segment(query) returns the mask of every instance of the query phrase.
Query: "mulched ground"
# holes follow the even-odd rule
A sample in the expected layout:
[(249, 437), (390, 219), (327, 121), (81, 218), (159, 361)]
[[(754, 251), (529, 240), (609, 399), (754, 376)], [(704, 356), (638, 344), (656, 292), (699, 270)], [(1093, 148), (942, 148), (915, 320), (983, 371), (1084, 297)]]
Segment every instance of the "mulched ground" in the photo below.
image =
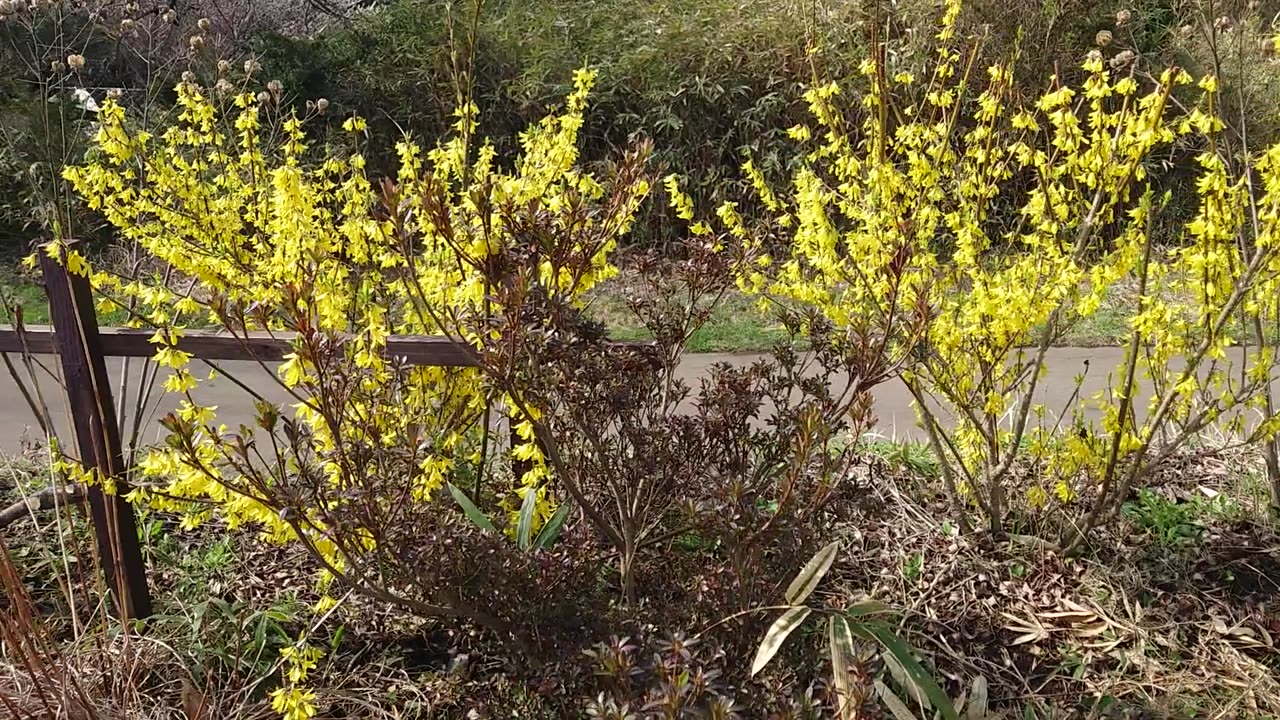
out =
[[(977, 718), (1280, 718), (1280, 536), (1256, 481), (1258, 458), (1236, 453), (1186, 456), (1160, 475), (1150, 490), (1147, 512), (1129, 512), (1096, 536), (1083, 556), (1069, 559), (1029, 537), (1047, 529), (1030, 522), (1000, 540), (984, 532), (961, 536), (950, 527), (948, 507), (928, 481), (882, 461), (871, 464), (872, 481), (859, 484), (857, 510), (834, 530), (845, 540), (844, 550), (819, 593), (832, 605), (868, 596), (898, 610), (899, 630), (962, 708), (969, 704)], [(334, 643), (312, 682), (332, 717), (438, 717), (536, 717), (566, 685), (557, 681), (554, 662), (542, 673), (523, 668), (489, 638), (464, 628), (424, 623), (351, 595), (315, 634)], [(313, 565), (300, 550), (262, 545), (250, 531), (233, 533), (226, 562), (215, 567), (180, 559), (205, 558), (226, 533), (212, 524), (196, 532), (174, 533), (152, 575), (159, 604), (170, 609), (191, 605), (193, 592), (224, 600), (248, 618), (279, 609), (281, 630), (294, 635), (316, 619), (302, 608), (315, 600)], [(226, 690), (236, 701), (202, 717), (271, 715), (247, 687), (207, 678), (161, 679), (187, 648), (168, 653), (137, 640), (154, 663), (152, 674), (137, 681), (155, 701), (138, 701), (149, 710), (120, 717), (179, 717), (180, 698)], [(46, 526), (38, 533), (9, 531), (4, 538), (19, 565), (27, 564), (33, 599), (58, 624), (60, 604), (30, 543), (53, 532)], [(892, 665), (864, 650), (884, 690), (911, 704), (910, 687), (895, 680)], [(814, 679), (784, 674), (765, 681), (820, 688), (825, 682), (814, 665)], [(20, 669), (10, 667), (0, 674), (0, 692), (22, 688)], [(118, 641), (98, 642), (96, 652), (120, 653)], [(0, 487), (0, 501), (8, 502), (12, 487)], [(81, 648), (65, 657), (97, 657)]]
[(887, 502), (884, 524), (862, 530), (862, 567), (875, 567), (873, 597), (907, 610), (903, 628), (932, 658), (938, 668), (960, 688), (984, 677), (991, 707), (1010, 717), (1064, 717), (1219, 718), (1280, 716), (1280, 537), (1259, 493), (1243, 491), (1241, 479), (1258, 470), (1255, 457), (1209, 455), (1183, 459), (1175, 472), (1163, 472), (1152, 491), (1186, 520), (1171, 542), (1131, 513), (1094, 536), (1090, 551), (1072, 560), (1024, 537), (996, 541), (985, 535), (958, 537), (936, 530), (946, 508), (921, 506), (899, 493)]

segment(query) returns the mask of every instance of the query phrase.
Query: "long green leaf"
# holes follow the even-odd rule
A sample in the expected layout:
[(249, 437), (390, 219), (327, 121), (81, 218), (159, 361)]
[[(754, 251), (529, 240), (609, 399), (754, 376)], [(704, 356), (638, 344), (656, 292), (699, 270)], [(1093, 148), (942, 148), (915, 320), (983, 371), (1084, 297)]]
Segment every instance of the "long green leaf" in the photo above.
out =
[(571, 509), (570, 503), (565, 500), (541, 529), (534, 541), (535, 546), (542, 549), (549, 549), (557, 540)]
[(932, 703), (917, 684), (909, 673), (892, 654), (887, 651), (882, 651), (881, 656), (889, 676), (904, 693), (905, 699), (931, 716)]
[(532, 528), (537, 502), (537, 488), (530, 487), (526, 491), (518, 517), (516, 537), (518, 547), (523, 550), (530, 549), (532, 542)]
[(464, 513), (474, 524), (483, 529), (493, 532), (497, 532), (496, 528), (490, 520), (461, 490), (450, 482), (447, 486), (451, 495), (462, 509)]
[(909, 647), (888, 627), (880, 623), (864, 623), (863, 627), (892, 657), (902, 668), (917, 690), (922, 693), (945, 720), (959, 720), (959, 717), (949, 698), (941, 689), (932, 677), (915, 658)]
[(851, 605), (843, 609), (841, 613), (846, 619), (854, 619), (860, 617), (888, 612), (889, 608), (882, 603), (872, 600), (866, 600), (861, 602)]
[(850, 681), (849, 661), (853, 656), (852, 639), (847, 619), (839, 615), (832, 615), (829, 620), (828, 636), (833, 678), (833, 686), (836, 691), (836, 717), (840, 720), (856, 720), (858, 709), (854, 706), (852, 685)]
[(790, 634), (801, 625), (812, 611), (806, 607), (792, 607), (782, 614), (768, 629), (759, 647), (751, 668), (752, 677), (763, 669), (776, 654)]
[(820, 549), (806, 564), (797, 575), (787, 589), (785, 597), (788, 604), (793, 605), (800, 605), (816, 588), (833, 563), (840, 547), (840, 541), (835, 541)]
[(330, 641), (331, 653), (332, 654), (337, 652), (347, 632), (347, 625), (340, 625), (335, 632)]
[(907, 707), (905, 703), (894, 694), (891, 689), (880, 680), (876, 680), (873, 684), (874, 689), (884, 704), (889, 710), (896, 720), (919, 720), (915, 714)]

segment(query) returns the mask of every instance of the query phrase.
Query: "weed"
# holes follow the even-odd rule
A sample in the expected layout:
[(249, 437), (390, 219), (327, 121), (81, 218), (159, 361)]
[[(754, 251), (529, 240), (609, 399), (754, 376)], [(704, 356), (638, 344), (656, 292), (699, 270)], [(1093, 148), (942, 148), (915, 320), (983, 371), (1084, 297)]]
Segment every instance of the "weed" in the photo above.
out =
[(1139, 527), (1151, 535), (1158, 544), (1171, 548), (1178, 548), (1198, 542), (1204, 529), (1195, 521), (1203, 510), (1197, 501), (1179, 502), (1171, 500), (1152, 490), (1144, 488), (1138, 491), (1138, 498), (1136, 502), (1129, 502), (1124, 505), (1122, 512)]
[(924, 561), (924, 557), (922, 553), (917, 552), (910, 555), (904, 562), (902, 571), (904, 579), (908, 584), (915, 584), (919, 579), (923, 573)]
[(939, 466), (936, 456), (926, 443), (906, 441), (871, 440), (864, 445), (866, 452), (881, 457), (895, 467), (906, 471), (915, 476), (927, 479), (934, 479), (938, 478)]
[(153, 632), (181, 641), (193, 675), (234, 673), (246, 677), (259, 677), (270, 674), (282, 648), (293, 643), (288, 627), (297, 624), (298, 607), (286, 599), (261, 610), (254, 610), (243, 603), (214, 597), (198, 602), (184, 601), (167, 614), (163, 613), (152, 617)]

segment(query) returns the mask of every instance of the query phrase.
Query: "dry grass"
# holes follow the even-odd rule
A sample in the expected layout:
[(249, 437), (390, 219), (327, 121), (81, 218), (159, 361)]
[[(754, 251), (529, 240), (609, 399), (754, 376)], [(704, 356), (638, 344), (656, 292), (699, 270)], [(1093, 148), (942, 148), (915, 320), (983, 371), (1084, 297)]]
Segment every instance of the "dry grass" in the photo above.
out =
[[(1280, 715), (1280, 538), (1257, 493), (1258, 458), (1239, 454), (1190, 456), (1169, 470), (1155, 489), (1171, 505), (1192, 507), (1184, 537), (1172, 547), (1141, 517), (1117, 523), (1095, 539), (1092, 554), (1068, 560), (1026, 534), (998, 540), (982, 535), (963, 537), (947, 531), (945, 507), (917, 503), (919, 480), (901, 474), (887, 476), (879, 487), (884, 510), (875, 523), (859, 525), (859, 548), (842, 564), (860, 569), (845, 578), (850, 594), (865, 591), (885, 603), (905, 609), (903, 631), (957, 687), (964, 689), (984, 677), (996, 717), (1040, 717), (1266, 718)], [(1037, 519), (1027, 517), (1023, 532), (1034, 531)]]
[[(1009, 538), (956, 534), (922, 451), (881, 445), (858, 489), (860, 509), (836, 528), (847, 543), (825, 590), (834, 604), (867, 595), (901, 611), (900, 630), (955, 698), (970, 695), (985, 682), (990, 718), (1265, 718), (1280, 715), (1280, 532), (1266, 513), (1259, 459), (1241, 451), (1187, 453), (1168, 465), (1147, 490), (1156, 496), (1096, 537), (1090, 554), (1069, 560), (1031, 537), (1054, 528), (1053, 514), (1015, 511)], [(0, 652), (0, 716), (42, 718), (270, 718), (265, 694), (279, 676), (274, 644), (257, 647), (262, 660), (233, 672), (219, 659), (261, 645), (256, 622), (272, 611), (286, 635), (310, 629), (319, 643), (333, 643), (312, 682), (328, 717), (455, 717), (478, 707), (490, 716), (550, 717), (548, 706), (500, 649), (477, 635), (438, 625), (421, 625), (393, 612), (349, 599), (322, 625), (305, 609), (313, 571), (298, 554), (261, 544), (253, 533), (210, 525), (196, 532), (178, 533), (165, 518), (152, 516), (166, 526), (149, 537), (148, 550), (161, 614), (145, 632), (125, 632), (107, 620), (91, 589), (78, 588), (79, 631), (70, 627), (70, 607), (49, 566), (33, 575), (6, 560), (36, 557), (5, 551), (0, 619), (10, 631)], [(7, 542), (48, 542), (58, 534), (48, 518), (36, 533), (6, 534)], [(238, 619), (216, 618), (211, 595), (232, 603)], [(25, 651), (16, 636), (36, 639)]]

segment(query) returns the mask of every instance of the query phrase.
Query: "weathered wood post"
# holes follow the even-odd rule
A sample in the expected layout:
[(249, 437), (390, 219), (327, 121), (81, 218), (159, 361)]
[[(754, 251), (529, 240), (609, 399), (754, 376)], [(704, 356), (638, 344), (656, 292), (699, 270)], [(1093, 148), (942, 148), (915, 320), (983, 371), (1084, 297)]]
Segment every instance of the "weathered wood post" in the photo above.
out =
[(76, 240), (61, 246), (59, 259), (52, 258), (41, 248), (40, 261), (55, 337), (55, 346), (59, 355), (81, 461), (86, 468), (114, 481), (116, 492), (112, 494), (105, 493), (99, 483), (86, 488), (99, 556), (107, 583), (114, 596), (121, 619), (142, 619), (151, 615), (151, 601), (133, 508), (124, 498), (129, 492), (114, 404), (88, 278), (67, 271), (67, 253), (80, 245)]

